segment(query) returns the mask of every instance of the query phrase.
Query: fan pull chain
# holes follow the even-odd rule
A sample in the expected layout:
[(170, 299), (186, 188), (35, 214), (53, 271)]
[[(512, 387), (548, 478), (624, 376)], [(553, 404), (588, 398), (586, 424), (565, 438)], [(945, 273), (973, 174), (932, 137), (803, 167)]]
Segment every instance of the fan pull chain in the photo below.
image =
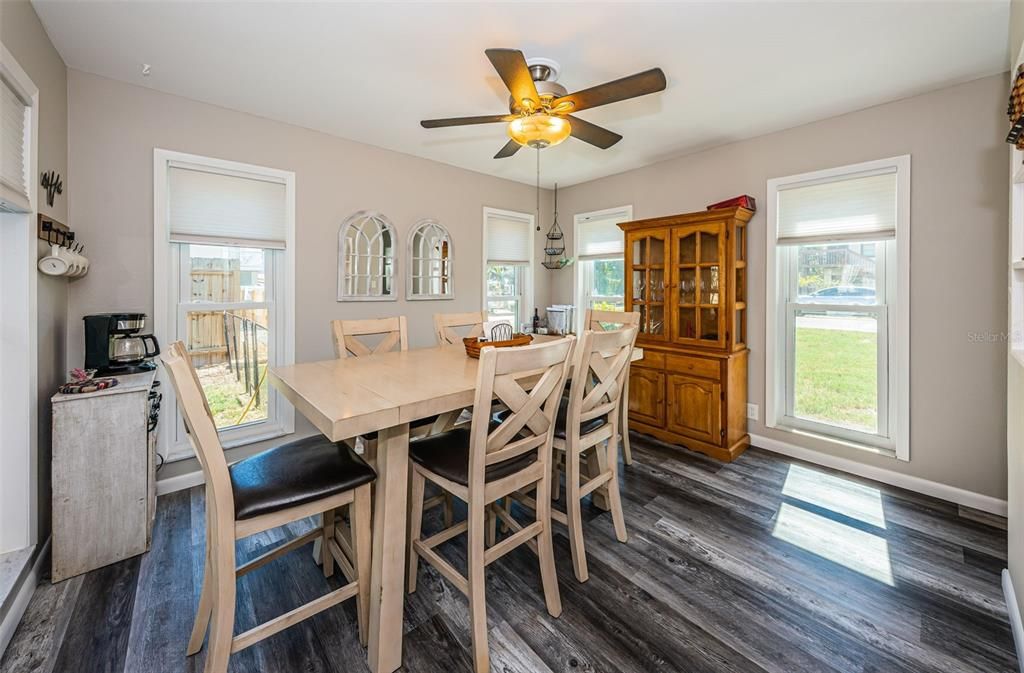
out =
[(536, 188), (536, 232), (541, 230), (540, 222), (541, 220), (540, 203), (540, 154), (541, 148), (537, 147), (536, 150)]

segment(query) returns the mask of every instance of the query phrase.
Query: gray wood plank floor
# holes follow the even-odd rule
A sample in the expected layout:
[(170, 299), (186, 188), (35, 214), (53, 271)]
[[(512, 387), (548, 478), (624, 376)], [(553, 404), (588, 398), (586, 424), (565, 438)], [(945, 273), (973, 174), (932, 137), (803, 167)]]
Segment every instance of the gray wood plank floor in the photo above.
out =
[[(622, 485), (629, 543), (616, 543), (610, 516), (586, 505), (590, 582), (574, 581), (565, 530), (556, 525), (555, 542), (564, 612), (558, 620), (546, 615), (535, 557), (523, 546), (488, 568), (488, 601), (492, 670), (500, 672), (712, 672), (819, 673), (831, 671), (985, 673), (1016, 671), (1014, 650), (999, 582), (1006, 555), (1006, 532), (985, 517), (964, 516), (955, 505), (751, 449), (729, 466), (633, 434), (634, 465), (622, 471)], [(153, 547), (148, 554), (54, 585), (43, 581), (0, 665), (3, 673), (202, 671), (204, 653), (187, 659), (184, 652), (199, 591), (203, 536), (203, 495), (197, 488), (160, 498)], [(354, 604), (348, 601), (232, 657), (231, 672), (358, 672), (368, 670), (356, 636)], [(404, 671), (456, 673), (471, 670), (467, 604), (462, 595), (424, 563), (417, 592), (406, 601)], [(312, 563), (308, 546), (247, 576), (239, 584), (236, 633), (338, 586)], [(303, 522), (239, 542), (240, 560), (250, 558), (313, 523)], [(463, 541), (453, 541), (444, 552), (459, 568), (465, 562)]]

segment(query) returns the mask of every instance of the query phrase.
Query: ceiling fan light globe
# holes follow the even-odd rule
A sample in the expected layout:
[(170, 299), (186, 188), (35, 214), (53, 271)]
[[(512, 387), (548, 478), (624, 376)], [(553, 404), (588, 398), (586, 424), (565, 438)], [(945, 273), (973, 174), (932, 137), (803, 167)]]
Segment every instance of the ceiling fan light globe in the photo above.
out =
[(571, 127), (568, 121), (560, 117), (544, 114), (534, 114), (527, 116), (520, 117), (510, 122), (507, 128), (509, 137), (520, 145), (532, 147), (538, 149), (556, 145), (564, 141), (571, 133)]

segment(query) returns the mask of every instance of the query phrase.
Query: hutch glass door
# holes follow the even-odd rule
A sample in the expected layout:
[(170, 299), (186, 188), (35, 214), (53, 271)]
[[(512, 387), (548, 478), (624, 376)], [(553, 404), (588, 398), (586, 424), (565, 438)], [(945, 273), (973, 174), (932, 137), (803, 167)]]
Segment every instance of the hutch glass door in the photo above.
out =
[(629, 310), (640, 312), (640, 330), (646, 339), (662, 341), (666, 340), (667, 330), (665, 322), (667, 317), (665, 305), (668, 277), (668, 230), (654, 230), (634, 233), (629, 236), (629, 261), (631, 289), (631, 305)]
[(673, 306), (673, 338), (676, 342), (721, 347), (725, 340), (725, 326), (722, 309), (725, 290), (724, 275), (724, 243), (720, 227), (713, 225), (677, 229), (674, 233), (673, 260), (675, 279), (672, 290)]

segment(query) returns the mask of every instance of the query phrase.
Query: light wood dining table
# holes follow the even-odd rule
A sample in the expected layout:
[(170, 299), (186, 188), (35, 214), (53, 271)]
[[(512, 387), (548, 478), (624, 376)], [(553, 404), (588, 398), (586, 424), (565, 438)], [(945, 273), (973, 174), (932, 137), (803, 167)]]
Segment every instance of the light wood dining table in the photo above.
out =
[[(368, 661), (373, 673), (390, 673), (401, 667), (407, 526), (409, 422), (426, 417), (456, 411), (473, 405), (479, 360), (469, 358), (461, 344), (370, 355), (357, 358), (336, 359), (270, 368), (269, 382), (322, 433), (334, 442), (373, 432), (378, 434), (371, 573)], [(535, 343), (560, 337), (536, 335)], [(642, 358), (642, 351), (635, 348), (633, 360)]]

